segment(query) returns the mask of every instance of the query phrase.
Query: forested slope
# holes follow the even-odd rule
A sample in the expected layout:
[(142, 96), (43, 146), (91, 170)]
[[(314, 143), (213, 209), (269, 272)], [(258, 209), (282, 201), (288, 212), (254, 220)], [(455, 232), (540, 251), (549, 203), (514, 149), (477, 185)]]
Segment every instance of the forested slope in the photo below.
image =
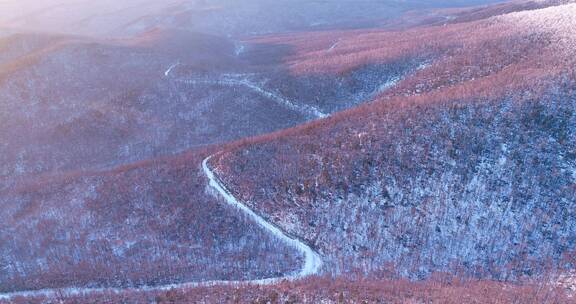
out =
[(576, 232), (574, 224), (576, 188), (576, 124), (574, 82), (574, 5), (561, 6), (494, 17), (470, 23), (413, 30), (404, 43), (389, 43), (386, 38), (395, 33), (372, 33), (350, 36), (362, 49), (369, 49), (368, 40), (376, 46), (369, 56), (356, 57), (358, 50), (316, 63), (307, 52), (292, 65), (301, 73), (339, 67), (342, 61), (350, 66), (386, 60), (398, 51), (420, 53), (419, 40), (436, 44), (435, 59), (429, 67), (406, 79), (372, 103), (312, 124), (239, 143), (213, 162), (238, 196), (289, 231), (306, 239), (327, 258), (326, 271), (337, 274), (358, 271), (366, 273), (396, 272), (406, 276), (423, 278), (435, 271), (449, 271), (482, 277), (515, 278), (544, 272), (547, 266), (567, 266), (561, 260), (574, 249)]

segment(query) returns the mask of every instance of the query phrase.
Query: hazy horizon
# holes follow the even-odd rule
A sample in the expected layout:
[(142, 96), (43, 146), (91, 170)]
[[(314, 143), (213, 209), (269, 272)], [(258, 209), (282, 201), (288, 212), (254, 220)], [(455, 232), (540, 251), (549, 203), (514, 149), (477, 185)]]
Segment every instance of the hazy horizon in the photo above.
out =
[(278, 32), (316, 28), (320, 29), (329, 28), (369, 27), (392, 18), (396, 18), (406, 11), (428, 9), (438, 7), (471, 6), (496, 2), (492, 0), (465, 1), (461, 0), (446, 1), (426, 0), (400, 1), (396, 0), (380, 1), (364, 1), (360, 2), (349, 0), (316, 1), (292, 0), (248, 0), (244, 1), (222, 0), (198, 0), (194, 1), (180, 0), (163, 1), (155, 0), (126, 0), (122, 1), (106, 0), (99, 1), (77, 0), (48, 0), (39, 2), (30, 0), (0, 0), (0, 30), (8, 28), (15, 31), (31, 31), (105, 37), (130, 36), (155, 27), (172, 28), (183, 28), (188, 30), (226, 35), (243, 35)]

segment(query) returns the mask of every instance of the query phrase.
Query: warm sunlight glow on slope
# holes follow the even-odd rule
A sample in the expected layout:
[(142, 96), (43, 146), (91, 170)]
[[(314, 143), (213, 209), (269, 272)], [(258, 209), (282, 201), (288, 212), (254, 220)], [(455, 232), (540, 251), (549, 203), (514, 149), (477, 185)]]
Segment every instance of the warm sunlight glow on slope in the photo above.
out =
[(576, 4), (573, 3), (560, 6), (552, 7), (535, 11), (529, 11), (510, 14), (500, 17), (506, 21), (515, 23), (520, 27), (519, 30), (535, 33), (548, 33), (555, 37), (554, 45), (559, 48), (558, 52), (562, 52), (567, 56), (572, 56), (576, 54)]

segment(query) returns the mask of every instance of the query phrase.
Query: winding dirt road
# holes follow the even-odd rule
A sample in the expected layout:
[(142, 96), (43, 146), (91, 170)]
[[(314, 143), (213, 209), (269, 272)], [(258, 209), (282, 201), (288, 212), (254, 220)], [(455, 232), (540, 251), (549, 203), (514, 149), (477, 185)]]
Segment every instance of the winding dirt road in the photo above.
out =
[(301, 241), (288, 235), (273, 224), (268, 222), (234, 197), (222, 182), (210, 168), (209, 163), (213, 156), (205, 158), (202, 164), (202, 169), (209, 182), (209, 186), (231, 206), (236, 208), (243, 212), (257, 224), (275, 236), (281, 241), (300, 252), (304, 258), (304, 263), (302, 267), (299, 271), (284, 276), (271, 278), (242, 281), (225, 281), (221, 280), (217, 281), (192, 282), (159, 286), (147, 286), (136, 288), (76, 288), (72, 287), (68, 288), (47, 289), (32, 291), (24, 291), (0, 294), (0, 301), (9, 301), (19, 297), (45, 297), (50, 298), (64, 296), (71, 296), (90, 295), (106, 293), (118, 293), (138, 291), (150, 292), (159, 291), (165, 291), (175, 289), (186, 289), (200, 287), (223, 285), (238, 285), (242, 284), (263, 285), (269, 285), (285, 280), (294, 280), (304, 278), (308, 276), (318, 274), (322, 266), (322, 261), (319, 255), (307, 245)]
[(304, 264), (300, 272), (298, 273), (283, 277), (278, 278), (277, 280), (286, 279), (298, 279), (319, 273), (322, 263), (320, 256), (307, 245), (301, 241), (288, 235), (273, 224), (267, 221), (245, 205), (238, 201), (225, 186), (209, 167), (209, 161), (214, 156), (210, 156), (203, 161), (202, 165), (204, 173), (210, 181), (209, 185), (219, 193), (225, 200), (228, 204), (240, 210), (246, 214), (260, 226), (291, 247), (295, 248), (297, 250), (304, 256), (305, 260)]

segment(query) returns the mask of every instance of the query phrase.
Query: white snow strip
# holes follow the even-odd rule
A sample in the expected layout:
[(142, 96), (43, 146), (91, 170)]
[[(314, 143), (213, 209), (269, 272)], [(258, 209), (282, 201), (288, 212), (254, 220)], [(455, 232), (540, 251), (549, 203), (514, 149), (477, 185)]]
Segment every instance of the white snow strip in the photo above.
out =
[(240, 79), (224, 78), (215, 80), (203, 79), (196, 79), (178, 80), (181, 82), (192, 85), (202, 84), (206, 84), (230, 86), (242, 86), (247, 88), (290, 109), (315, 118), (324, 118), (329, 116), (315, 107), (296, 103), (276, 93), (267, 90), (245, 79)]
[(394, 87), (399, 83), (405, 79), (408, 75), (411, 75), (417, 72), (425, 69), (429, 67), (430, 63), (426, 62), (422, 62), (424, 63), (419, 64), (414, 70), (409, 73), (405, 75), (401, 75), (393, 77), (387, 81), (383, 83), (375, 90), (369, 95), (369, 99), (372, 99), (377, 97), (377, 96)]
[(209, 180), (209, 185), (217, 191), (225, 200), (230, 205), (244, 212), (260, 226), (291, 247), (297, 250), (304, 256), (305, 260), (304, 264), (301, 270), (295, 273), (280, 277), (242, 281), (230, 281), (220, 280), (200, 282), (194, 282), (156, 286), (147, 286), (136, 288), (69, 288), (47, 289), (32, 291), (24, 291), (0, 294), (0, 301), (4, 300), (9, 301), (18, 297), (43, 297), (50, 298), (58, 296), (82, 296), (109, 293), (118, 294), (128, 292), (155, 292), (166, 291), (176, 289), (188, 289), (200, 287), (204, 287), (228, 285), (271, 285), (286, 280), (295, 280), (318, 274), (322, 266), (322, 261), (319, 255), (311, 249), (308, 245), (297, 239), (289, 236), (277, 227), (267, 221), (240, 202), (230, 193), (214, 173), (209, 167), (208, 163), (213, 156), (211, 156), (202, 161), (202, 167), (205, 174)]
[(172, 65), (165, 71), (165, 74), (164, 72), (165, 77), (168, 77), (170, 73), (171, 73), (173, 69), (177, 67), (179, 64), (180, 66), (180, 63), (176, 63)]
[(375, 97), (380, 94), (389, 89), (397, 85), (403, 78), (398, 76), (392, 78), (386, 82), (381, 84), (374, 92), (370, 94), (370, 96)]
[(340, 42), (341, 41), (338, 41), (334, 43), (327, 49), (327, 52), (331, 52), (332, 51), (337, 47)]

